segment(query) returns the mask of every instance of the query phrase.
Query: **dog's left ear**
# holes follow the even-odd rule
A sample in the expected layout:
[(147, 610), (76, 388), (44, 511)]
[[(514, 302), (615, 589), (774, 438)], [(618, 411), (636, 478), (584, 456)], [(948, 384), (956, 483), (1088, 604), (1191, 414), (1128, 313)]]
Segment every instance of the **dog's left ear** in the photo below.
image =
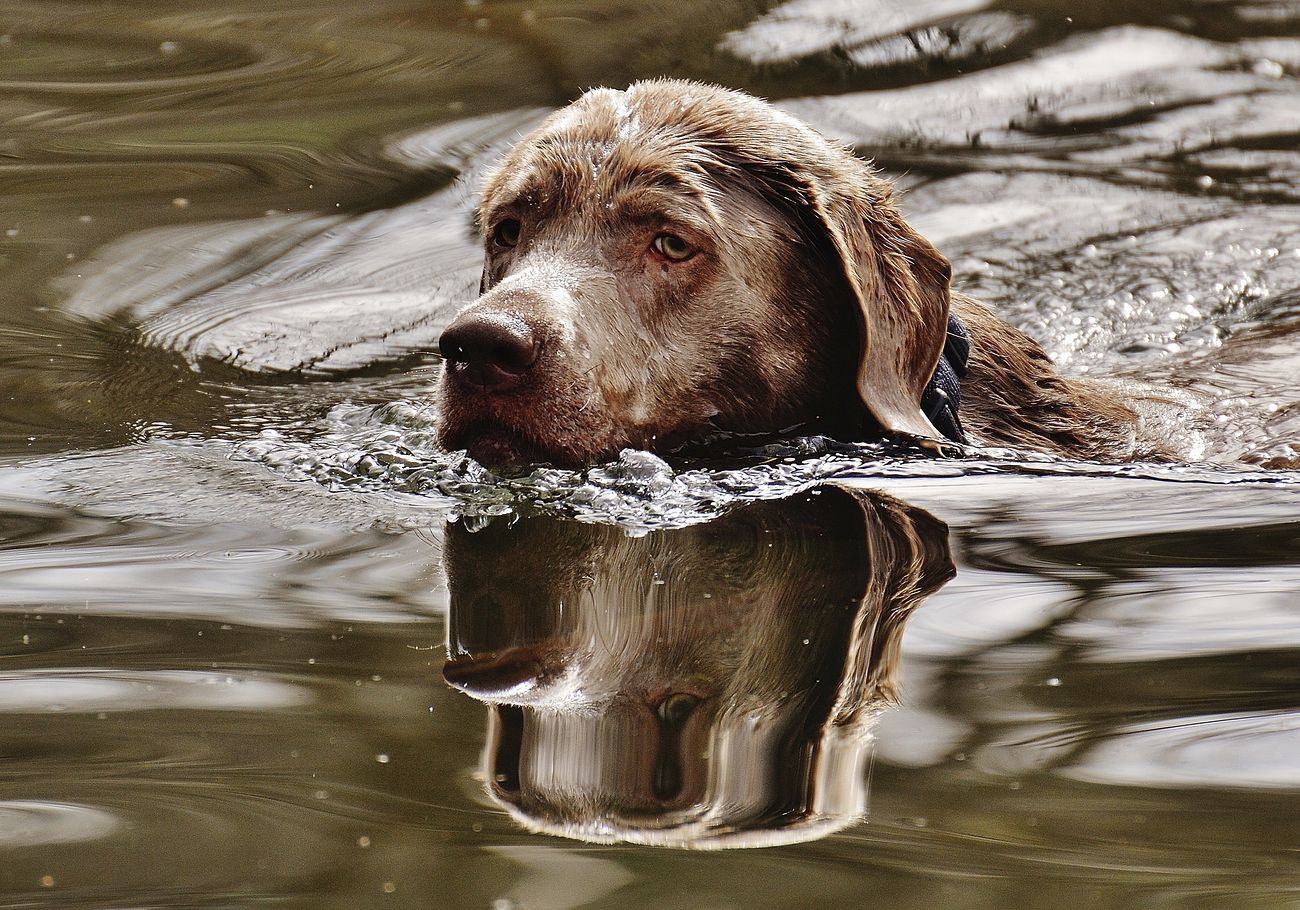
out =
[(858, 390), (863, 403), (884, 431), (907, 433), (932, 439), (944, 439), (920, 409), (921, 397), (936, 368), (945, 342), (950, 302), (951, 269), (948, 260), (905, 222), (888, 197), (888, 186), (868, 172), (866, 165), (858, 162), (863, 173), (818, 182), (807, 188), (810, 205), (838, 260), (861, 318), (862, 337), (857, 377)]

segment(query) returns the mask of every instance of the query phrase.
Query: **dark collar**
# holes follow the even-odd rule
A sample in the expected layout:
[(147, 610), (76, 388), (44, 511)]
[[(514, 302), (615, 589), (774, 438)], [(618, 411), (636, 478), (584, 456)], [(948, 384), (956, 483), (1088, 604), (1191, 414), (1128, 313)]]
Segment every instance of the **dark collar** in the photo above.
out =
[(970, 337), (965, 327), (956, 316), (949, 313), (945, 345), (934, 374), (924, 390), (921, 400), (921, 408), (934, 427), (951, 441), (964, 444), (966, 440), (958, 414), (960, 403), (960, 380), (965, 376), (971, 347)]

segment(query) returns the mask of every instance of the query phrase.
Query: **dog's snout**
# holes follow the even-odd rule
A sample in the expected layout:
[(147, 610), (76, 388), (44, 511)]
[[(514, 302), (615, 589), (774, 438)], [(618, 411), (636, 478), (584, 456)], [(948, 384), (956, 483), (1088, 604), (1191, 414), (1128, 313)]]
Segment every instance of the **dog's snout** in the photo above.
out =
[(485, 390), (502, 390), (520, 385), (540, 357), (542, 344), (538, 334), (529, 322), (516, 315), (488, 312), (462, 314), (441, 335), (439, 347), (450, 371), (462, 381)]

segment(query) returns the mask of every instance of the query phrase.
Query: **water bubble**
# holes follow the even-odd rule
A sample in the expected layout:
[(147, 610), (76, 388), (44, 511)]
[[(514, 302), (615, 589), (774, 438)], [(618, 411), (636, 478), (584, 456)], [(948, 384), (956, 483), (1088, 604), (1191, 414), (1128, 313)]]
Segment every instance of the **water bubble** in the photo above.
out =
[(1279, 79), (1285, 75), (1285, 69), (1279, 62), (1266, 58), (1261, 58), (1254, 63), (1251, 70), (1257, 75), (1263, 76), (1268, 78)]
[[(223, 456), (261, 464), (287, 480), (315, 483), (326, 489), (392, 500), (404, 510), (421, 510), (407, 520), (422, 524), (453, 520), (472, 531), (509, 516), (542, 514), (613, 525), (631, 536), (708, 521), (742, 503), (788, 496), (831, 478), (949, 477), (971, 473), (1113, 473), (1119, 469), (1056, 460), (1026, 453), (964, 450), (944, 459), (906, 443), (840, 443), (822, 436), (719, 440), (726, 454), (676, 455), (672, 463), (651, 452), (624, 450), (614, 461), (577, 472), (542, 465), (522, 474), (499, 476), (460, 452), (445, 452), (436, 443), (434, 413), (421, 401), (396, 401), (380, 406), (338, 405), (313, 424), (294, 429), (268, 428), (253, 437), (230, 441), (170, 440), (168, 445), (216, 447)], [(1176, 341), (1169, 333), (1142, 339), (1147, 350)], [(1093, 320), (1075, 330), (1085, 339), (1105, 329)], [(1180, 297), (1184, 308), (1195, 298)], [(1146, 474), (1162, 470), (1143, 465)]]

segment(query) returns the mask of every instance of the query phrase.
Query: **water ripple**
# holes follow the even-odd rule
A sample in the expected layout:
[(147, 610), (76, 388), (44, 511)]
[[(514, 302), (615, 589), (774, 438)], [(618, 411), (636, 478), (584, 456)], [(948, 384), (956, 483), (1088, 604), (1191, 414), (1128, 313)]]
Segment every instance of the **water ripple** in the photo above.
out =
[(197, 671), (125, 671), (103, 670), (69, 672), (55, 668), (38, 671), (0, 674), (0, 713), (6, 714), (160, 710), (226, 710), (261, 711), (303, 706), (314, 700), (307, 692), (286, 683), (244, 674), (208, 673)]
[(1085, 758), (1063, 770), (1066, 775), (1080, 780), (1141, 787), (1230, 787), (1300, 789), (1300, 767), (1294, 759), (1300, 749), (1300, 714), (1291, 711), (1198, 716), (1180, 721), (1127, 725), (1091, 749)]
[(101, 809), (68, 803), (27, 800), (0, 801), (0, 847), (9, 848), (63, 844), (100, 839), (114, 834), (122, 825), (122, 819)]
[(1300, 473), (1191, 465), (1136, 464), (1107, 466), (1002, 450), (954, 449), (953, 457), (936, 458), (925, 450), (893, 442), (843, 444), (823, 437), (799, 437), (760, 444), (741, 441), (726, 459), (703, 457), (674, 458), (672, 464), (648, 452), (625, 450), (615, 461), (578, 472), (539, 466), (523, 476), (500, 477), (463, 454), (440, 450), (435, 437), (436, 413), (420, 401), (400, 401), (378, 406), (338, 405), (325, 416), (322, 427), (308, 436), (269, 427), (253, 438), (219, 442), (236, 459), (264, 464), (286, 479), (311, 482), (329, 489), (388, 495), (479, 524), (498, 516), (540, 512), (617, 525), (634, 534), (706, 521), (741, 503), (785, 496), (828, 478), (876, 483), (893, 478), (929, 478), (992, 474), (1122, 477), (1215, 484), (1300, 484)]

